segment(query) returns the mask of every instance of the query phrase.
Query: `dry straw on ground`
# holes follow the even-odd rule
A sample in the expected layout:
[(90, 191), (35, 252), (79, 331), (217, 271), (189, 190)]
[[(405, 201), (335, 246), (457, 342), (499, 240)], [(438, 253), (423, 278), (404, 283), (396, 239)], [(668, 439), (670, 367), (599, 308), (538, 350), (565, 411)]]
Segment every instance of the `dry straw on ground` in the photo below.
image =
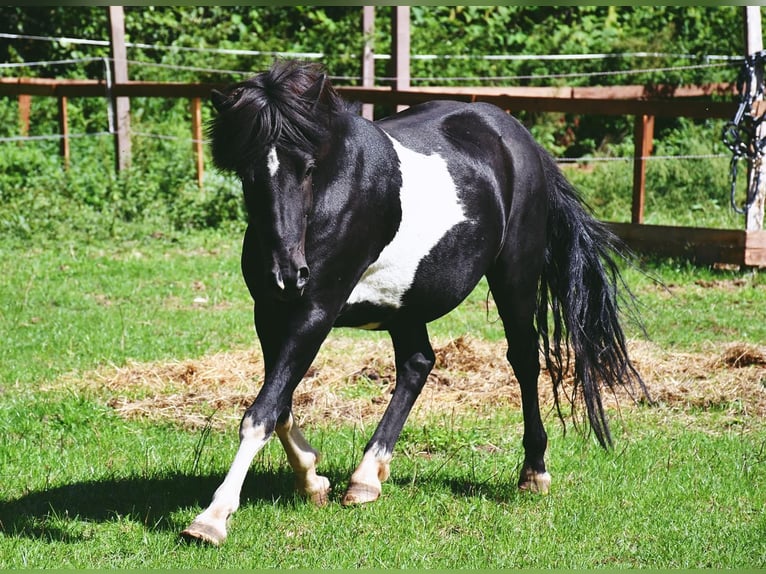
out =
[[(214, 354), (200, 359), (142, 364), (133, 362), (119, 368), (105, 368), (86, 376), (84, 383), (110, 395), (109, 404), (122, 416), (172, 421), (191, 427), (233, 425), (252, 401), (262, 381), (263, 363), (259, 349)], [(762, 416), (766, 414), (766, 347), (736, 343), (714, 353), (681, 353), (665, 351), (649, 343), (633, 342), (630, 346), (632, 357), (654, 400), (666, 407), (683, 410), (702, 409)], [(394, 385), (393, 354), (387, 341), (382, 339), (361, 339), (332, 335), (294, 394), (294, 410), (303, 423), (368, 423), (382, 416)], [(442, 413), (488, 413), (500, 406), (517, 408), (520, 404), (519, 388), (505, 359), (505, 345), (466, 337), (448, 341), (435, 341), (437, 364), (413, 412), (413, 418)], [(550, 381), (543, 370), (540, 382), (540, 393), (544, 409), (553, 405)], [(627, 394), (609, 398), (609, 403), (617, 400), (623, 409), (633, 404)]]

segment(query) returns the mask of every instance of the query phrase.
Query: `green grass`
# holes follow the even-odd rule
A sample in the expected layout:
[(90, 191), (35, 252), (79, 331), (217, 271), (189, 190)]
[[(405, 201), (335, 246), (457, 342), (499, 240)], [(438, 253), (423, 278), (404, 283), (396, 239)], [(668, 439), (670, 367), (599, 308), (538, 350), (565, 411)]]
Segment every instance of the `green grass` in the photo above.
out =
[[(193, 357), (220, 350), (253, 345), (252, 304), (239, 271), (240, 238), (237, 231), (145, 236), (117, 242), (108, 241), (78, 242), (9, 240), (0, 245), (0, 328), (10, 335), (0, 349), (0, 383), (29, 385), (74, 370), (90, 369), (103, 364), (124, 364), (127, 358), (142, 361), (171, 357)], [(732, 341), (759, 343), (766, 340), (766, 323), (753, 319), (754, 309), (762, 308), (766, 299), (766, 276), (756, 271), (714, 271), (675, 261), (646, 261), (642, 268), (625, 268), (627, 282), (639, 297), (639, 314), (650, 339), (661, 345), (695, 350)], [(494, 341), (503, 337), (502, 328), (493, 310), (487, 311), (488, 289), (483, 281), (460, 308), (429, 326), (432, 335), (450, 339), (467, 333)], [(635, 322), (625, 321), (629, 336), (637, 338), (644, 336)], [(347, 336), (368, 337), (377, 335), (344, 329)]]
[(0, 381), (29, 383), (47, 379), (73, 369), (91, 368), (104, 363), (122, 364), (126, 359), (147, 360), (172, 356), (196, 356), (215, 350), (248, 345), (253, 342), (252, 304), (238, 268), (239, 238), (200, 233), (180, 241), (165, 237), (93, 244), (70, 242), (7, 242), (0, 246), (0, 272), (4, 278), (0, 286), (0, 318), (5, 332), (13, 334), (0, 349)]
[(328, 508), (317, 509), (291, 493), (292, 479), (275, 440), (258, 455), (243, 491), (243, 505), (233, 518), (229, 539), (218, 549), (182, 543), (177, 534), (193, 517), (222, 478), (235, 449), (231, 434), (211, 433), (200, 450), (198, 434), (166, 426), (123, 421), (87, 398), (30, 395), (3, 409), (5, 489), (0, 508), (0, 567), (153, 567), (346, 568), (367, 567), (572, 568), (645, 566), (672, 568), (763, 566), (766, 549), (764, 424), (749, 422), (722, 428), (711, 414), (698, 414), (691, 425), (684, 419), (666, 420), (667, 413), (647, 410), (632, 414), (618, 432), (618, 451), (609, 454), (575, 434), (562, 438), (559, 426), (551, 421), (550, 470), (555, 478), (551, 494), (545, 497), (522, 495), (513, 486), (520, 466), (518, 413), (500, 411), (487, 418), (411, 423), (401, 439), (391, 478), (384, 486), (384, 496), (373, 505), (345, 510), (337, 502), (364, 440), (356, 428), (309, 429), (308, 436), (327, 455), (321, 468), (337, 487)]
[[(326, 455), (321, 466), (335, 487), (329, 507), (318, 510), (297, 497), (278, 441), (272, 441), (257, 457), (244, 488), (242, 509), (233, 517), (229, 539), (218, 549), (182, 543), (177, 534), (209, 500), (236, 451), (236, 427), (223, 432), (190, 431), (173, 425), (123, 420), (108, 406), (108, 392), (77, 385), (78, 373), (129, 360), (143, 361), (181, 359), (254, 344), (251, 303), (239, 274), (239, 238), (236, 233), (153, 234), (147, 231), (123, 240), (10, 240), (0, 245), (0, 328), (6, 335), (0, 353), (0, 568), (45, 567), (300, 567), (304, 568), (355, 567), (653, 567), (666, 568), (766, 566), (766, 423), (751, 415), (655, 408), (629, 409), (614, 424), (617, 450), (607, 454), (575, 431), (563, 436), (560, 422), (549, 412), (545, 421), (551, 437), (548, 459), (554, 482), (549, 497), (523, 496), (514, 488), (521, 461), (521, 417), (515, 409), (410, 422), (405, 429), (381, 500), (364, 508), (342, 509), (338, 501), (371, 430), (339, 425), (308, 427), (308, 439)], [(626, 278), (641, 300), (641, 315), (651, 339), (670, 350), (710, 349), (734, 341), (764, 342), (766, 325), (754, 319), (766, 303), (766, 287), (762, 273), (699, 269), (679, 261), (647, 261), (644, 272), (626, 268)], [(458, 310), (431, 326), (433, 336), (444, 339), (461, 335), (499, 339), (503, 330), (486, 307), (487, 288), (483, 283)], [(354, 331), (343, 331), (347, 337), (383, 336)], [(637, 326), (629, 325), (630, 336), (640, 336)], [(364, 395), (364, 386), (347, 392)]]
[[(732, 342), (762, 344), (766, 339), (766, 324), (756, 318), (766, 297), (766, 276), (762, 270), (717, 270), (693, 266), (689, 262), (670, 260), (648, 260), (639, 267), (629, 267), (623, 272), (627, 282), (637, 297), (637, 311), (649, 339), (664, 348), (685, 351), (711, 350)], [(628, 335), (640, 339), (643, 335), (634, 321), (625, 324)]]

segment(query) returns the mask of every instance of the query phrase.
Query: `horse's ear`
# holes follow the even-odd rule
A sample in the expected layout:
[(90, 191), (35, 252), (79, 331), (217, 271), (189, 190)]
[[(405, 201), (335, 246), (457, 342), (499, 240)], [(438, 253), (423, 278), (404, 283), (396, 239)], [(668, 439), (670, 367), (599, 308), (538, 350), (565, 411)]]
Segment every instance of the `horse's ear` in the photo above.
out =
[(304, 92), (303, 97), (308, 101), (313, 102), (314, 106), (319, 103), (323, 96), (325, 91), (324, 89), (327, 82), (327, 76), (325, 73), (321, 73), (313, 84)]
[(219, 113), (227, 110), (233, 106), (239, 99), (242, 93), (242, 88), (238, 88), (228, 94), (215, 89), (211, 90), (211, 99), (214, 107)]
[(218, 90), (214, 89), (211, 92), (211, 98), (214, 108), (219, 112), (221, 112), (228, 107), (227, 105), (228, 97), (223, 93)]

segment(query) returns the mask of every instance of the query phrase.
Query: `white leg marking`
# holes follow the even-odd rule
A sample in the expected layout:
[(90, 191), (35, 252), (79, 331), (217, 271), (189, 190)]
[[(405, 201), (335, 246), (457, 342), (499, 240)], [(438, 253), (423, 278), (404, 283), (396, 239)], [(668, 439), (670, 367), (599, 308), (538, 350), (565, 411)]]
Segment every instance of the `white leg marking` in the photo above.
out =
[(267, 156), (267, 168), (271, 177), (275, 177), (279, 168), (279, 162), (277, 154), (275, 147), (271, 147)]
[(296, 474), (296, 489), (308, 497), (318, 506), (322, 506), (327, 503), (330, 486), (329, 480), (325, 477), (317, 475), (316, 466), (320, 457), (319, 453), (310, 446), (294, 421), (292, 414), (290, 414), (288, 420), (283, 424), (277, 426), (276, 431), (286, 453), (289, 462)]
[(214, 493), (212, 502), (203, 512), (198, 515), (190, 526), (181, 534), (187, 537), (195, 538), (218, 545), (224, 541), (227, 535), (227, 523), (229, 516), (239, 508), (241, 489), (250, 466), (254, 457), (267, 441), (263, 425), (253, 427), (246, 418), (241, 429), (241, 442), (232, 464), (223, 482)]
[(403, 296), (412, 284), (419, 264), (431, 251), (445, 234), (456, 225), (466, 219), (457, 191), (455, 183), (449, 172), (446, 161), (436, 153), (425, 155), (409, 149), (389, 136), (399, 157), (402, 180), (400, 195), (402, 218), (396, 236), (383, 250), (378, 258), (366, 271), (348, 299), (348, 303), (370, 302), (377, 305), (399, 308)]
[(518, 487), (520, 490), (537, 494), (548, 494), (551, 482), (551, 476), (547, 471), (542, 473), (536, 472), (532, 468), (525, 465), (522, 469), (519, 481)]
[(361, 462), (351, 477), (348, 489), (342, 501), (342, 505), (348, 505), (372, 502), (378, 498), (382, 489), (382, 483), (390, 476), (390, 463), (392, 459), (392, 454), (381, 447), (375, 445), (366, 452)]

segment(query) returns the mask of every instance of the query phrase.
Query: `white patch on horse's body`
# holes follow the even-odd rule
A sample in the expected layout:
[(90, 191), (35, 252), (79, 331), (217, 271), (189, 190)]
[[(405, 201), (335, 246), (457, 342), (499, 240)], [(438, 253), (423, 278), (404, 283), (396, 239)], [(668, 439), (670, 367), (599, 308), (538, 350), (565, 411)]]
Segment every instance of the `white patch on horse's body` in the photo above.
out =
[(274, 178), (279, 168), (279, 162), (276, 149), (275, 147), (271, 147), (267, 156), (267, 168), (271, 177)]
[(378, 258), (365, 272), (348, 299), (349, 304), (366, 302), (377, 305), (397, 308), (401, 306), (403, 296), (413, 283), (418, 266), (450, 229), (466, 219), (454, 181), (449, 172), (446, 161), (436, 153), (425, 155), (407, 148), (389, 135), (400, 161), (402, 180), (400, 195), (402, 217), (397, 233), (391, 242), (383, 249)]

